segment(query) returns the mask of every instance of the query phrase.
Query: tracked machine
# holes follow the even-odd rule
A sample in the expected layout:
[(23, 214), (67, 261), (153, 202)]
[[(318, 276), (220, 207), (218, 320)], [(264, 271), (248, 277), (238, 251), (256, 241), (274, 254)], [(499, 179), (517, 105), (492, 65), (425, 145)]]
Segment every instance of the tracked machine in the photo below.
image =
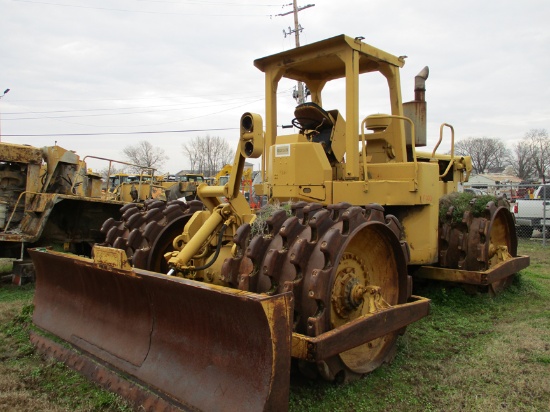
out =
[[(509, 211), (495, 200), (478, 209), (458, 207), (453, 195), (472, 169), (469, 157), (451, 155), (415, 151), (426, 142), (426, 104), (424, 96), (427, 67), (415, 79), (415, 101), (402, 104), (399, 71), (405, 61), (356, 39), (342, 35), (254, 61), (265, 74), (266, 124), (258, 114), (246, 113), (240, 119), (240, 139), (229, 182), (222, 186), (198, 186), (199, 202), (147, 202), (144, 210), (124, 209), (122, 219), (107, 219), (102, 228), (106, 241), (95, 246), (92, 260), (42, 249), (30, 251), (37, 268), (34, 323), (70, 344), (64, 346), (37, 332), (31, 337), (37, 346), (149, 410), (171, 409), (218, 411), (287, 410), (291, 365), (306, 375), (337, 381), (353, 380), (392, 359), (398, 337), (408, 325), (429, 314), (429, 300), (412, 294), (412, 276), (436, 277), (487, 287), (506, 282), (515, 272), (528, 264), (528, 258), (516, 256), (516, 237)], [(277, 103), (277, 88), (281, 81), (304, 81), (313, 101), (299, 105), (292, 116), (297, 133), (277, 136), (277, 125), (288, 115)], [(256, 194), (269, 197), (271, 209), (254, 214), (239, 189), (246, 159), (262, 157), (263, 182), (255, 187)], [(363, 104), (377, 88), (361, 90), (359, 79), (370, 75), (385, 83), (387, 113), (360, 117)], [(324, 110), (323, 90), (335, 80), (345, 92), (345, 110)], [(441, 130), (449, 130), (454, 144), (454, 130), (446, 124)], [(439, 208), (441, 198), (448, 199), (445, 208)], [(459, 220), (452, 217), (463, 210)]]

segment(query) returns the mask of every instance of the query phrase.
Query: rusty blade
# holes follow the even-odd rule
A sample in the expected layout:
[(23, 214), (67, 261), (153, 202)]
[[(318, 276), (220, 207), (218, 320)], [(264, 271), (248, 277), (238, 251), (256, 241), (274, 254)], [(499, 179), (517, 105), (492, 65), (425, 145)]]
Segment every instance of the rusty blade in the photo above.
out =
[(141, 270), (127, 271), (101, 267), (89, 259), (41, 250), (30, 250), (36, 270), (36, 281), (34, 323), (149, 387), (152, 391), (163, 394), (192, 409), (208, 411), (233, 411), (284, 410), (288, 409), (292, 302), (289, 293), (270, 297), (166, 276)]

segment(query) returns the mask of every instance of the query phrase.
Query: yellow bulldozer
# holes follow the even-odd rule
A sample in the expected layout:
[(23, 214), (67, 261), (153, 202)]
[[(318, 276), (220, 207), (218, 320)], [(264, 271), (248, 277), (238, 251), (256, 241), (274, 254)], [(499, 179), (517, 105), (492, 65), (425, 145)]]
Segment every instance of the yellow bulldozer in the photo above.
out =
[[(265, 128), (260, 114), (244, 113), (240, 121), (240, 139), (228, 183), (219, 186), (199, 185), (197, 202), (146, 202), (144, 210), (133, 210), (102, 225), (105, 241), (95, 246), (92, 259), (41, 249), (30, 251), (37, 268), (34, 321), (37, 327), (62, 338), (66, 345), (34, 332), (31, 340), (41, 348), (148, 410), (259, 411), (285, 411), (288, 407), (290, 366), (307, 375), (340, 382), (358, 378), (393, 358), (398, 337), (408, 325), (428, 315), (429, 299), (412, 294), (412, 276), (437, 277), (498, 291), (518, 270), (529, 264), (528, 257), (517, 256), (517, 241), (510, 211), (496, 198), (479, 207), (474, 199), (462, 203), (454, 196), (471, 171), (471, 158), (454, 155), (454, 128), (445, 124), (441, 130), (450, 132), (451, 153), (425, 152), (415, 150), (426, 143), (425, 67), (415, 79), (415, 101), (401, 103), (400, 70), (405, 60), (366, 44), (360, 39), (342, 35), (256, 60), (254, 65), (265, 73), (266, 101)], [(269, 208), (254, 214), (240, 190), (245, 159), (262, 157), (262, 183), (254, 187), (257, 194), (269, 197)], [(313, 101), (299, 104), (291, 115), (277, 100), (280, 81), (305, 82)], [(386, 91), (383, 110), (363, 117), (364, 103), (379, 102), (372, 94), (380, 89), (362, 78), (380, 80)], [(343, 93), (344, 110), (325, 109), (336, 90)], [(276, 127), (290, 117), (297, 132), (279, 136)]]
[(197, 199), (197, 190), (198, 186), (204, 183), (209, 183), (202, 173), (183, 173), (181, 174), (164, 176), (157, 181), (165, 188), (166, 196), (166, 200), (176, 200), (178, 199), (188, 201)]
[[(147, 199), (152, 199), (167, 200), (166, 193), (168, 188), (165, 182), (159, 181), (159, 177), (151, 174), (149, 169), (145, 174), (143, 169), (139, 174), (119, 173), (107, 174), (105, 187), (103, 190), (103, 198), (110, 200), (114, 200), (126, 202), (140, 203)], [(176, 183), (169, 183), (169, 188)]]

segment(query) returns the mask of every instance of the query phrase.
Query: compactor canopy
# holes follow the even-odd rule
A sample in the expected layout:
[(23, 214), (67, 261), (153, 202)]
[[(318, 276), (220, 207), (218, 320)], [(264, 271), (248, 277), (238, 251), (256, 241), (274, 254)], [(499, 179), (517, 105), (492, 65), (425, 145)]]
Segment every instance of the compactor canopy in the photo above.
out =
[[(342, 35), (255, 60), (253, 64), (266, 74), (266, 147), (274, 146), (277, 134), (277, 125), (285, 122), (277, 117), (277, 86), (282, 77), (305, 83), (311, 95), (311, 102), (323, 108), (322, 90), (329, 81), (345, 78), (345, 110), (344, 115), (346, 126), (343, 131), (346, 137), (339, 142), (333, 142), (333, 146), (340, 143), (334, 157), (339, 162), (346, 153), (345, 172), (346, 179), (359, 179), (358, 139), (359, 135), (359, 74), (379, 71), (387, 80), (392, 115), (403, 116), (399, 70), (405, 63), (404, 58), (395, 56), (362, 42), (362, 38), (353, 38)], [(402, 160), (404, 153), (404, 128), (397, 139), (392, 144), (397, 148)]]

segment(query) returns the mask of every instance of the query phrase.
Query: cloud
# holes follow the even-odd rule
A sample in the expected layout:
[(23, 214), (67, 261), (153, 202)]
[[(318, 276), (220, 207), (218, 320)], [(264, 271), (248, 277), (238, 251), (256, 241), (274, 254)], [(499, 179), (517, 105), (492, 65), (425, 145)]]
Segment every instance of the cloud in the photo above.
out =
[[(238, 121), (245, 110), (264, 114), (263, 100), (264, 84), (263, 74), (252, 65), (254, 59), (295, 47), (295, 35), (282, 35), (293, 23), (293, 16), (275, 16), (290, 10), (283, 2), (263, 1), (137, 1), (113, 2), (102, 0), (2, 1), (2, 23), (0, 27), (0, 87), (12, 89), (0, 102), (2, 140), (39, 146), (57, 143), (80, 154), (120, 158), (124, 147), (142, 139), (145, 135), (61, 136), (68, 133), (94, 133), (210, 129), (228, 129), (207, 133), (221, 136), (236, 145)], [(301, 45), (341, 34), (365, 37), (365, 42), (394, 54), (408, 56), (401, 74), (403, 101), (412, 100), (414, 76), (426, 65), (431, 67), (427, 85), (429, 146), (436, 143), (441, 122), (453, 123), (458, 138), (477, 136), (499, 137), (513, 142), (531, 128), (549, 128), (550, 112), (544, 109), (550, 85), (546, 71), (549, 64), (550, 31), (547, 24), (550, 6), (546, 0), (444, 2), (433, 0), (405, 1), (378, 1), (350, 0), (343, 2), (321, 0), (299, 13)], [(207, 132), (149, 134), (152, 143), (164, 149), (171, 157), (165, 168), (172, 172), (185, 168), (187, 162), (181, 150), (182, 141)], [(290, 122), (294, 103), (290, 89), (280, 90), (282, 122)], [(55, 136), (39, 137), (9, 137), (23, 134), (46, 134)]]

